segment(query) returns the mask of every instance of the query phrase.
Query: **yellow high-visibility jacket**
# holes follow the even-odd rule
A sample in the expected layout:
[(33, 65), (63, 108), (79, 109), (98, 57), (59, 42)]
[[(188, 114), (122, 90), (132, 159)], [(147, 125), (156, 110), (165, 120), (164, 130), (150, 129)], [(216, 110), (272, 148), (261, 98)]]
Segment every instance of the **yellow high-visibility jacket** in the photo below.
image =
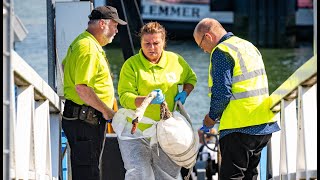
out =
[(214, 85), (212, 81), (211, 72), (212, 67), (211, 60), (212, 55), (216, 48), (218, 48), (231, 56), (235, 63), (232, 80), (232, 96), (229, 103), (221, 116), (219, 130), (240, 128), (273, 122), (275, 121), (273, 112), (270, 109), (270, 102), (268, 88), (268, 82), (262, 57), (260, 53), (255, 46), (251, 43), (235, 36), (233, 36), (219, 44), (211, 51), (208, 80), (209, 92), (209, 96), (211, 96), (211, 87)]

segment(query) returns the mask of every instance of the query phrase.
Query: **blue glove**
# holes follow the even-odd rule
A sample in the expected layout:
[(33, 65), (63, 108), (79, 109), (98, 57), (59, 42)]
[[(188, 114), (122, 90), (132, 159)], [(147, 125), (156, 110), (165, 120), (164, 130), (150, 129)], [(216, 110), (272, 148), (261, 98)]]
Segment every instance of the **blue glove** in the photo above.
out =
[(187, 97), (187, 92), (185, 91), (181, 91), (183, 92), (178, 93), (175, 98), (174, 101), (176, 101), (180, 100), (182, 104), (184, 104)]
[(161, 104), (165, 99), (164, 95), (163, 94), (161, 89), (156, 89), (153, 91), (151, 92), (156, 92), (157, 94), (157, 95), (151, 102), (151, 104)]
[(199, 129), (202, 131), (206, 133), (209, 133), (211, 128), (215, 127), (214, 126), (206, 127), (208, 126), (204, 125)]

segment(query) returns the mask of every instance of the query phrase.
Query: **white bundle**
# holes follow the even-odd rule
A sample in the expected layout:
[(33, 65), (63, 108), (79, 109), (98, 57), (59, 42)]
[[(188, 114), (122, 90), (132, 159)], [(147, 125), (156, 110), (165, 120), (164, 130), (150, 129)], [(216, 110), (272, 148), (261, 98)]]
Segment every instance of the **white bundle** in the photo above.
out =
[[(199, 144), (199, 138), (197, 133), (193, 131), (193, 130), (189, 116), (184, 109), (180, 101), (177, 101), (175, 105), (174, 111), (175, 112), (171, 113), (168, 108), (166, 102), (161, 103), (161, 107), (162, 119), (157, 122), (149, 118), (143, 116), (144, 113), (147, 107), (155, 96), (155, 94), (150, 93), (145, 99), (140, 106), (135, 112), (131, 110), (122, 108), (115, 115), (112, 122), (112, 125), (119, 139), (125, 140), (141, 138), (151, 138), (151, 145), (158, 142), (160, 146), (167, 155), (178, 165), (189, 169), (193, 167), (196, 162)], [(142, 122), (147, 124), (151, 124), (152, 126), (142, 132), (136, 127), (138, 122)], [(132, 125), (133, 124), (127, 121), (127, 117), (138, 120), (136, 124)], [(176, 111), (178, 106), (180, 112)]]
[[(188, 169), (193, 167), (196, 162), (197, 152), (198, 154), (199, 139), (198, 134), (194, 132), (190, 123), (186, 118), (177, 111), (173, 111), (173, 116), (165, 120), (163, 119), (160, 120), (157, 125), (157, 139), (161, 147), (166, 154), (178, 165), (184, 167)], [(178, 106), (182, 108), (182, 105)]]

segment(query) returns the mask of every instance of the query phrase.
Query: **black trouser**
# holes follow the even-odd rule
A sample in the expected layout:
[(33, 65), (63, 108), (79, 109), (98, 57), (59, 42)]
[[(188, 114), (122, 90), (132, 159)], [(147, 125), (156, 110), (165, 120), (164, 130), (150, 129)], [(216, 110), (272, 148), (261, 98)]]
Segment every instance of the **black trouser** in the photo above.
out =
[(227, 135), (220, 140), (221, 161), (220, 174), (219, 173), (220, 180), (228, 180), (233, 179), (242, 180), (256, 180), (258, 176), (258, 172), (257, 167), (260, 161), (261, 153), (262, 149), (266, 146), (271, 138), (272, 134), (264, 135), (252, 135), (240, 133), (235, 132)]
[(100, 180), (99, 161), (100, 156), (105, 135), (105, 129), (106, 121), (99, 117), (99, 125), (92, 125), (85, 122), (81, 120), (66, 120), (62, 117), (62, 127), (64, 131), (71, 149), (71, 157), (72, 179), (75, 180)]

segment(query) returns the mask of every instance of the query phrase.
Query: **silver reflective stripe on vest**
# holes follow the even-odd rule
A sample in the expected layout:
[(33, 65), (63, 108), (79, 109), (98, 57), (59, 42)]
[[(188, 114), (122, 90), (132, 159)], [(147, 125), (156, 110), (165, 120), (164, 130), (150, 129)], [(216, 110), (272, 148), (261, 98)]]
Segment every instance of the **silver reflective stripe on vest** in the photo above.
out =
[(232, 79), (232, 82), (235, 83), (246, 80), (259, 76), (264, 75), (266, 74), (265, 69), (257, 69), (259, 70), (255, 70), (250, 72), (244, 73), (238, 76), (234, 76)]
[(247, 71), (247, 67), (246, 69), (245, 63), (240, 52), (239, 52), (237, 47), (229, 43), (224, 42), (220, 43), (223, 44), (228, 47), (237, 52), (237, 56), (239, 60), (240, 68), (243, 74), (245, 74)]
[(260, 88), (262, 89), (258, 89), (244, 92), (238, 93), (233, 94), (231, 98), (229, 99), (231, 100), (235, 100), (239, 99), (252, 97), (257, 96), (268, 94), (269, 94), (268, 89), (269, 88)]

